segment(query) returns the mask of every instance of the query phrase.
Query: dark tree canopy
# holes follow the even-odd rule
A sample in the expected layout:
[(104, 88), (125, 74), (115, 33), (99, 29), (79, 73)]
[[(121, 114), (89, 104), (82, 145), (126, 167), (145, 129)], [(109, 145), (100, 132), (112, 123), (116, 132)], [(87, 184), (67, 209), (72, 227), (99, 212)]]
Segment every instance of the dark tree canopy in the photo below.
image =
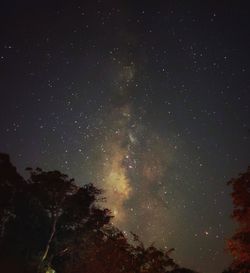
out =
[(78, 187), (73, 180), (58, 171), (54, 171), (46, 172), (38, 168), (34, 170), (27, 168), (30, 173), (30, 177), (26, 182), (21, 176), (17, 174), (16, 170), (11, 164), (7, 155), (2, 154), (0, 158), (0, 174), (1, 216), (0, 220), (1, 226), (1, 260), (10, 261), (14, 260), (24, 272), (28, 272), (45, 271), (48, 265), (52, 265), (54, 260), (59, 256), (65, 255), (73, 249), (79, 236), (84, 236), (88, 231), (102, 228), (106, 224), (108, 224), (111, 217), (109, 210), (99, 208), (97, 202), (102, 191), (89, 184), (82, 187)]
[(88, 184), (81, 187), (76, 185), (72, 179), (58, 171), (44, 171), (39, 168), (35, 169), (27, 168), (30, 175), (27, 180), (22, 178), (11, 163), (8, 156), (0, 153), (0, 226), (1, 230), (0, 243), (0, 271), (11, 273), (49, 273), (53, 272), (68, 273), (170, 273), (194, 273), (193, 271), (179, 267), (170, 256), (171, 250), (165, 252), (153, 246), (145, 247), (136, 235), (131, 233), (134, 238), (130, 243), (125, 235), (110, 223), (111, 215), (109, 210), (101, 207), (98, 203), (104, 200), (102, 196), (102, 190), (98, 189), (92, 184)]
[(14, 208), (13, 207), (13, 201), (15, 197), (17, 191), (20, 191), (20, 188), (25, 185), (23, 184), (25, 183), (21, 176), (17, 173), (16, 169), (11, 163), (8, 155), (6, 154), (0, 154), (0, 182), (1, 180), (0, 187), (0, 237), (1, 239), (4, 235), (5, 230), (5, 226), (7, 222), (13, 215), (12, 213)]
[(229, 241), (228, 239), (228, 247), (234, 259), (231, 268), (228, 272), (232, 272), (249, 273), (250, 271), (250, 168), (249, 166), (247, 172), (240, 174), (238, 178), (233, 179), (227, 183), (233, 187), (232, 197), (234, 208), (232, 216), (234, 220), (238, 223), (238, 227), (235, 233)]

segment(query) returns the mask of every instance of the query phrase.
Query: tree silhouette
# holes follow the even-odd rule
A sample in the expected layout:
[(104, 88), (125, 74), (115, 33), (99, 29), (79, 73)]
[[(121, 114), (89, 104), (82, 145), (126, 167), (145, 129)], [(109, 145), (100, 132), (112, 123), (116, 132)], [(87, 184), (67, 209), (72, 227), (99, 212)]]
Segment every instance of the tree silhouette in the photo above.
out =
[(238, 222), (238, 227), (235, 233), (229, 241), (228, 239), (228, 248), (232, 255), (234, 259), (231, 268), (228, 272), (232, 272), (249, 273), (250, 271), (250, 168), (249, 166), (247, 172), (240, 174), (238, 178), (233, 179), (228, 182), (229, 185), (232, 185), (233, 190), (232, 197), (234, 208), (232, 216), (234, 220)]
[(179, 267), (170, 256), (173, 250), (163, 251), (153, 246), (145, 247), (136, 235), (132, 234), (133, 238), (132, 241), (128, 241), (127, 237), (118, 229), (111, 225), (108, 225), (98, 232), (89, 233), (89, 237), (79, 245), (77, 251), (73, 255), (70, 262), (66, 262), (63, 266), (63, 261), (58, 262), (61, 264), (60, 272), (65, 273), (97, 273), (157, 273), (195, 273), (194, 271)]
[(102, 273), (120, 273), (122, 272), (127, 273), (140, 272), (151, 273), (170, 272), (173, 268), (177, 268), (177, 266), (169, 256), (169, 252), (164, 253), (164, 252), (152, 246), (146, 248), (138, 238), (134, 239), (130, 244), (127, 239), (121, 231), (111, 226), (102, 231), (102, 233), (92, 234), (91, 244), (84, 252), (81, 267), (73, 271), (66, 271), (64, 272), (78, 273), (82, 272), (91, 273), (97, 272)]
[(9, 264), (13, 261), (21, 266), (25, 272), (45, 272), (52, 265), (57, 256), (65, 255), (74, 248), (78, 236), (84, 237), (88, 230), (98, 229), (109, 222), (111, 216), (109, 210), (99, 208), (96, 204), (102, 191), (96, 188), (91, 183), (80, 188), (74, 184), (74, 181), (58, 171), (54, 171), (46, 172), (38, 168), (34, 170), (27, 168), (30, 173), (30, 178), (26, 181), (19, 175), (9, 161), (8, 155), (1, 155), (0, 168), (0, 180), (1, 210), (0, 220), (2, 235), (0, 257), (4, 260), (9, 260)]
[(15, 196), (20, 189), (24, 184), (25, 183), (21, 176), (17, 173), (16, 169), (11, 163), (8, 155), (6, 154), (1, 154), (0, 152), (0, 243), (5, 233), (5, 227), (7, 223), (13, 216), (13, 203)]
[(44, 171), (39, 168), (35, 169), (27, 168), (29, 172), (29, 178), (25, 180), (17, 172), (15, 168), (10, 162), (9, 157), (4, 154), (0, 154), (0, 226), (1, 230), (0, 245), (0, 271), (11, 273), (50, 273), (54, 272), (67, 273), (170, 273), (194, 273), (193, 271), (179, 267), (170, 256), (173, 249), (164, 252), (152, 245), (147, 248), (133, 232), (131, 241), (118, 229), (110, 223), (111, 215), (109, 210), (98, 206), (99, 202), (105, 200), (102, 196), (103, 192), (92, 184), (88, 184), (81, 187), (77, 186), (72, 179), (58, 171)]

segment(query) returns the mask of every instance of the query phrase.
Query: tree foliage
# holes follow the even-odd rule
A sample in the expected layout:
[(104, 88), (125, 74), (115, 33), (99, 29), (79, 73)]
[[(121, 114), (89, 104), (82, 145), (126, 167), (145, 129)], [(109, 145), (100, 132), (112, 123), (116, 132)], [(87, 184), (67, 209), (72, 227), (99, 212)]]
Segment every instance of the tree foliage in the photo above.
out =
[(102, 190), (98, 189), (92, 184), (88, 184), (81, 187), (76, 185), (72, 179), (58, 171), (44, 171), (39, 168), (35, 169), (27, 168), (30, 177), (25, 180), (17, 172), (15, 168), (10, 162), (9, 157), (4, 154), (0, 154), (0, 227), (1, 231), (0, 244), (0, 271), (12, 273), (46, 273), (50, 272), (71, 273), (162, 273), (170, 272), (177, 273), (192, 273), (193, 271), (179, 267), (170, 256), (171, 250), (165, 252), (153, 246), (145, 247), (136, 235), (132, 234), (133, 240), (129, 242), (125, 234), (109, 223), (112, 217), (108, 209), (100, 207), (99, 202), (104, 200), (102, 196)]
[(232, 255), (234, 259), (231, 268), (232, 272), (249, 273), (250, 271), (250, 168), (249, 166), (247, 172), (240, 174), (238, 178), (234, 178), (227, 183), (232, 186), (233, 190), (232, 194), (232, 198), (234, 207), (232, 216), (234, 220), (238, 223), (238, 227), (235, 233), (229, 241), (228, 239), (228, 248)]
[(75, 246), (78, 236), (82, 236), (90, 230), (100, 228), (109, 223), (111, 216), (109, 210), (98, 208), (97, 203), (102, 191), (89, 184), (79, 188), (68, 176), (57, 171), (46, 172), (38, 168), (34, 170), (28, 167), (30, 177), (26, 181), (17, 174), (16, 170), (10, 163), (8, 156), (1, 154), (0, 169), (1, 172), (0, 177), (1, 215), (0, 221), (2, 234), (0, 244), (1, 249), (0, 256), (1, 260), (9, 261), (8, 268), (13, 260), (25, 272), (44, 272), (53, 262), (59, 256), (64, 255), (72, 250)]

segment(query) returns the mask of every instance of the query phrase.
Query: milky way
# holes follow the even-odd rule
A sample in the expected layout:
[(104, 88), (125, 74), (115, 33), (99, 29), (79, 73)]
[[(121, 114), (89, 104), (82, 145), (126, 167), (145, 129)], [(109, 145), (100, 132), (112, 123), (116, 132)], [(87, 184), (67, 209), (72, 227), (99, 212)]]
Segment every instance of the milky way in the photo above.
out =
[[(110, 111), (104, 119), (104, 128), (100, 140), (103, 148), (100, 152), (96, 167), (97, 177), (101, 178), (98, 184), (104, 189), (107, 200), (106, 206), (109, 208), (114, 216), (113, 222), (128, 234), (131, 231), (135, 231), (144, 238), (144, 242), (149, 243), (155, 242), (165, 246), (167, 238), (163, 235), (165, 227), (167, 223), (167, 205), (165, 196), (167, 187), (165, 184), (168, 159), (171, 155), (161, 137), (143, 124), (143, 111), (138, 115), (131, 99), (136, 87), (136, 65), (133, 63), (128, 66), (121, 66), (118, 74), (118, 78), (114, 80), (113, 91), (113, 96), (109, 105)], [(155, 223), (159, 223), (162, 228), (156, 227)]]
[(162, 248), (175, 248), (173, 255), (178, 263), (204, 273), (221, 273), (230, 263), (230, 257), (225, 251), (225, 241), (231, 234), (234, 228), (230, 215), (232, 211), (230, 189), (225, 183), (240, 172), (244, 172), (249, 164), (250, 137), (249, 86), (250, 11), (248, 2), (219, 1), (215, 4), (208, 1), (104, 1), (100, 0), (82, 1), (45, 1), (5, 1), (0, 8), (1, 17), (0, 64), (1, 71), (0, 90), (0, 151), (8, 153), (22, 175), (27, 175), (24, 170), (27, 166), (40, 167), (46, 170), (57, 169), (74, 178), (79, 185), (93, 183), (104, 191), (106, 202), (99, 205), (109, 208), (114, 216), (112, 222), (127, 234), (131, 231), (137, 234), (146, 245), (153, 243)]

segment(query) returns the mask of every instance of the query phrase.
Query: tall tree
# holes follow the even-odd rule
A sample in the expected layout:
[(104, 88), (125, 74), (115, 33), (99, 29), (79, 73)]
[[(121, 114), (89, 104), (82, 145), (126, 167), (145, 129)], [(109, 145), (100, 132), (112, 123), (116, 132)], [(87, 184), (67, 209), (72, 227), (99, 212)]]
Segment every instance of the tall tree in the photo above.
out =
[(1, 230), (5, 230), (2, 236), (0, 254), (0, 261), (8, 261), (8, 264), (19, 264), (16, 272), (22, 272), (21, 268), (26, 272), (46, 272), (51, 266), (53, 267), (58, 256), (68, 255), (74, 249), (78, 247), (78, 242), (79, 238), (83, 238), (91, 230), (97, 230), (110, 221), (111, 216), (109, 210), (100, 208), (97, 203), (104, 198), (101, 197), (102, 191), (90, 184), (80, 187), (75, 184), (73, 179), (69, 179), (67, 175), (63, 174), (58, 171), (51, 171), (47, 172), (38, 168), (34, 170), (28, 167), (30, 178), (26, 181), (18, 175), (15, 169), (10, 163), (8, 157), (4, 156), (0, 166), (0, 179), (1, 212), (0, 216)]
[(238, 223), (238, 227), (235, 233), (229, 241), (228, 239), (228, 247), (234, 259), (231, 268), (232, 272), (249, 273), (250, 271), (250, 166), (245, 173), (240, 174), (238, 178), (232, 179), (227, 183), (233, 187), (232, 198), (234, 207), (232, 216), (234, 220)]

